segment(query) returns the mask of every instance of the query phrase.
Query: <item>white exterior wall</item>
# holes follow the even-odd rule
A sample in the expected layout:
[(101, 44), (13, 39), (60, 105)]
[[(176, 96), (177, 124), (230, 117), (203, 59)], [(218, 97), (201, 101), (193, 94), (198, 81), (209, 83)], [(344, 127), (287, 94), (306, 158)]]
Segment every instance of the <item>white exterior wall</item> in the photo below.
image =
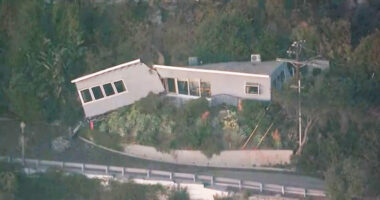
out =
[[(156, 65), (154, 67), (160, 75), (161, 78), (177, 78), (195, 80), (200, 80), (210, 82), (211, 88), (211, 96), (225, 94), (245, 99), (251, 99), (268, 101), (271, 100), (271, 81), (269, 75), (259, 75), (236, 73), (222, 72), (220, 73), (200, 71), (196, 71), (192, 69), (188, 70), (180, 70), (168, 67), (161, 68), (161, 67)], [(247, 82), (260, 84), (260, 94), (245, 94), (245, 85)], [(181, 97), (188, 97), (190, 96), (184, 95), (175, 95)]]
[(83, 109), (86, 117), (91, 117), (105, 113), (127, 105), (131, 104), (140, 99), (146, 96), (151, 92), (156, 93), (164, 92), (164, 88), (156, 72), (148, 67), (142, 63), (138, 63), (133, 65), (124, 67), (116, 70), (107, 72), (84, 80), (79, 81), (75, 83), (79, 94), (81, 90), (87, 89), (91, 89), (92, 87), (99, 86), (102, 88), (103, 84), (112, 83), (119, 80), (123, 80), (126, 88), (126, 92), (121, 93), (117, 93), (108, 97), (103, 93), (105, 97), (101, 99), (95, 100), (85, 103), (82, 102)]

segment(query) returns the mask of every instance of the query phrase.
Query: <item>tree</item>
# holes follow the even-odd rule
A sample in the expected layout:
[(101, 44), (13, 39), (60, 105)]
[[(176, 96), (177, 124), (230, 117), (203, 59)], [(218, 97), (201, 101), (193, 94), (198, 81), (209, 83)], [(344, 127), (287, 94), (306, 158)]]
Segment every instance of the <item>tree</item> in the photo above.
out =
[(364, 193), (366, 183), (365, 182), (365, 178), (364, 169), (360, 167), (362, 163), (352, 158), (348, 158), (342, 161), (338, 161), (338, 163), (333, 163), (331, 167), (327, 170), (325, 174), (329, 197), (332, 199), (344, 199), (361, 198)]
[(72, 95), (76, 88), (69, 81), (77, 76), (82, 72), (80, 67), (83, 63), (83, 52), (81, 34), (78, 24), (78, 7), (74, 4), (65, 3), (49, 4), (38, 1), (31, 1), (21, 5), (15, 20), (19, 26), (14, 27), (15, 33), (10, 36), (9, 46), (11, 47), (7, 53), (10, 56), (6, 63), (11, 70), (10, 79), (7, 87), (5, 90), (8, 101), (10, 105), (10, 110), (20, 118), (25, 120), (34, 121), (43, 119), (49, 121), (60, 119), (69, 119), (76, 120), (72, 113), (78, 113), (78, 109), (69, 109), (74, 107), (69, 105), (78, 105), (77, 101)]

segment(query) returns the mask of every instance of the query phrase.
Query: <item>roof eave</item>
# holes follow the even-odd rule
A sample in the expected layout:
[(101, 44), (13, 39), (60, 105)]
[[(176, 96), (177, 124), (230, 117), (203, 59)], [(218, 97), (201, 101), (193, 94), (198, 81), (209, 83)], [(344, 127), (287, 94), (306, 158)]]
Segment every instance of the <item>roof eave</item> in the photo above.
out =
[(158, 65), (153, 65), (153, 68), (157, 68), (173, 70), (191, 71), (196, 72), (216, 73), (221, 74), (225, 74), (242, 76), (261, 77), (266, 78), (270, 76), (271, 75), (265, 74), (257, 74), (241, 72), (235, 72), (222, 70), (218, 70), (202, 69), (196, 68), (178, 67), (174, 66)]
[(93, 73), (80, 77), (77, 78), (71, 81), (71, 83), (74, 83), (82, 81), (99, 75), (115, 70), (132, 65), (136, 64), (141, 63), (140, 59), (138, 59), (128, 62), (117, 65), (100, 71)]

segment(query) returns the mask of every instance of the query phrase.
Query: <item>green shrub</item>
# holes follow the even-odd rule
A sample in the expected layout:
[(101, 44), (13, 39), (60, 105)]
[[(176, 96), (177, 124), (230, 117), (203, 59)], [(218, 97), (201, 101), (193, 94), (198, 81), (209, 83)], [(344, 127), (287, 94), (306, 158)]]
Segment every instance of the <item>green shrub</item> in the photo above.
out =
[(189, 194), (188, 193), (186, 189), (182, 189), (178, 188), (180, 189), (174, 189), (170, 191), (169, 195), (168, 200), (190, 200)]

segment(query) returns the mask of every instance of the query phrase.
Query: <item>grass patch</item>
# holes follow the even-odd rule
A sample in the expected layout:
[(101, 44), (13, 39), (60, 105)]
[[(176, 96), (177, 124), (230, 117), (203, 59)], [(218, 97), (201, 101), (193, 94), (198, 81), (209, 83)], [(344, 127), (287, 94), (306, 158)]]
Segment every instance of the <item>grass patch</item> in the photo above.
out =
[(93, 130), (88, 129), (90, 128), (83, 128), (79, 131), (79, 135), (98, 144), (115, 150), (122, 151), (123, 151), (123, 149), (121, 145), (122, 137), (116, 134), (112, 134), (101, 132), (95, 129)]

